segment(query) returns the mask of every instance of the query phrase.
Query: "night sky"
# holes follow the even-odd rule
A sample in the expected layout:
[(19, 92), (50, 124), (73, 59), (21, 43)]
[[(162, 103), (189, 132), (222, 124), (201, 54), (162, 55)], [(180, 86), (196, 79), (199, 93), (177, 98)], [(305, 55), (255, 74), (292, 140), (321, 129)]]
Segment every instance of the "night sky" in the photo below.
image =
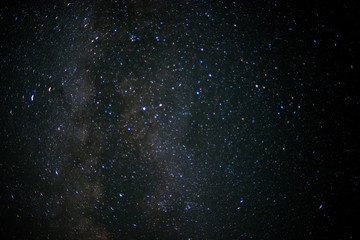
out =
[(356, 115), (360, 114), (359, 75), (359, 23), (355, 4), (350, 1), (330, 1), (323, 5), (313, 1), (301, 4), (290, 1), (30, 1), (2, 3), (0, 9), (0, 234), (3, 239), (355, 239), (360, 222), (359, 201), (359, 129)]

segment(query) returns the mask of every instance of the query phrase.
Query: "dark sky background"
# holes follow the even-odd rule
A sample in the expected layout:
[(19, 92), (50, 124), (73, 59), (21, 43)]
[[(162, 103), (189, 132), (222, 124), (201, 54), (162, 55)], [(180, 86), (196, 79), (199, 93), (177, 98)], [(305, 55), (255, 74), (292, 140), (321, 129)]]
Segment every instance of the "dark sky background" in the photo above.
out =
[(355, 1), (330, 1), (323, 5), (311, 0), (300, 5), (292, 1), (9, 1), (0, 6), (0, 234), (3, 239), (356, 239), (360, 220), (359, 203), (359, 133), (358, 120), (355, 116), (359, 114), (359, 24)]

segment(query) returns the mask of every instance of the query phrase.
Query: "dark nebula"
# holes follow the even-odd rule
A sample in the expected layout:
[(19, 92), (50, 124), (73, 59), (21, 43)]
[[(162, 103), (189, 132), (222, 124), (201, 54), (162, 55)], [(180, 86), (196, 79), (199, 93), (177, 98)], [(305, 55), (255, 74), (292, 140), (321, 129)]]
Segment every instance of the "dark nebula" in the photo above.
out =
[(291, 1), (110, 1), (8, 1), (0, 6), (0, 203), (0, 239), (356, 239), (360, 217), (359, 206), (359, 129), (356, 115), (360, 115), (359, 74), (359, 25), (355, 1), (320, 4), (315, 1), (301, 4)]

